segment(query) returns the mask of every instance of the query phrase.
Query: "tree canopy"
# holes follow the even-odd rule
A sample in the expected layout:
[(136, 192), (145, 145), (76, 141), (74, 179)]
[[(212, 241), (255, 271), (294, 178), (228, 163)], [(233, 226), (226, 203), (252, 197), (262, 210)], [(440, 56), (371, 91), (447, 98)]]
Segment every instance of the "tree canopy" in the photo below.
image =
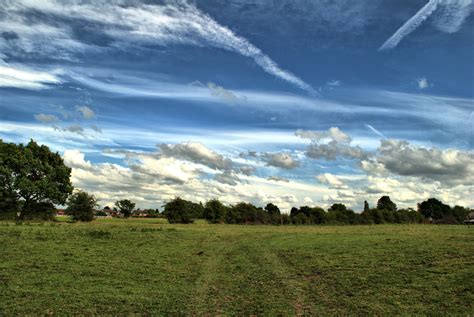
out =
[(63, 160), (59, 154), (51, 152), (47, 146), (43, 145), (38, 145), (35, 141), (31, 140), (26, 146), (22, 144), (5, 143), (0, 139), (0, 179), (1, 193), (0, 197), (2, 205), (14, 210), (19, 221), (23, 220), (26, 213), (34, 213), (37, 206), (47, 204), (65, 204), (67, 197), (73, 192), (73, 187), (70, 181), (71, 169), (65, 165)]
[(450, 206), (443, 203), (437, 199), (435, 198), (431, 198), (418, 204), (418, 209), (420, 213), (424, 215), (424, 217), (429, 218), (436, 219), (440, 219), (447, 215), (449, 215), (451, 211), (451, 207)]
[(122, 214), (123, 214), (124, 218), (128, 218), (130, 217), (132, 212), (136, 205), (136, 204), (131, 201), (127, 199), (123, 199), (116, 202), (115, 201), (115, 206), (119, 209)]
[(67, 205), (66, 213), (71, 216), (72, 219), (76, 221), (92, 221), (94, 217), (94, 210), (97, 205), (97, 200), (94, 196), (83, 191), (77, 191), (70, 196), (68, 200)]
[(179, 197), (177, 197), (172, 200), (166, 203), (164, 206), (163, 214), (165, 215), (170, 223), (192, 223), (194, 219), (193, 218), (194, 211), (193, 210), (193, 203), (185, 200)]
[(397, 208), (396, 204), (392, 202), (389, 196), (383, 196), (378, 200), (377, 205), (377, 209), (381, 210), (396, 211), (397, 209)]
[(221, 203), (218, 199), (214, 199), (207, 202), (206, 203), (204, 209), (204, 218), (207, 220), (212, 223), (224, 223), (226, 219), (227, 214), (227, 210), (228, 208)]

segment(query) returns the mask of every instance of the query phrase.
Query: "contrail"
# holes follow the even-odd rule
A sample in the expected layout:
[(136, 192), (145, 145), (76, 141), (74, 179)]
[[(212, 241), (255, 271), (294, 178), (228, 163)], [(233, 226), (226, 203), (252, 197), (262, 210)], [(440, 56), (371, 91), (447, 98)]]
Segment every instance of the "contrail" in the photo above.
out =
[(365, 124), (366, 127), (376, 134), (384, 139), (387, 139), (385, 135), (381, 132), (373, 127), (373, 126), (369, 124)]
[(395, 32), (378, 50), (381, 51), (392, 49), (396, 47), (402, 39), (418, 28), (428, 17), (432, 15), (437, 8), (440, 0), (429, 0), (429, 2)]

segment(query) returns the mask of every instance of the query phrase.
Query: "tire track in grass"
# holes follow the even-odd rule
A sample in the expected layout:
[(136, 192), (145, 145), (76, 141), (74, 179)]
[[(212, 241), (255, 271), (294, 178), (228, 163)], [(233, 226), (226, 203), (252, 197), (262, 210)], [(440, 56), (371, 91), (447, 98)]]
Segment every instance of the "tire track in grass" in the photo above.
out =
[(274, 274), (281, 286), (281, 290), (286, 298), (288, 299), (293, 311), (287, 311), (286, 313), (299, 316), (308, 315), (315, 315), (316, 313), (311, 306), (308, 305), (311, 301), (308, 295), (306, 282), (309, 281), (310, 277), (303, 277), (295, 273), (295, 268), (291, 267), (280, 258), (277, 253), (279, 250), (273, 248), (271, 242), (275, 242), (275, 238), (278, 239), (279, 235), (270, 235), (264, 240), (268, 242), (263, 249), (260, 258), (266, 266), (271, 267)]
[[(220, 304), (217, 300), (217, 296), (219, 292), (219, 287), (217, 282), (218, 274), (222, 269), (225, 261), (224, 257), (226, 253), (225, 251), (234, 245), (240, 243), (243, 239), (241, 234), (236, 235), (213, 236), (213, 239), (205, 242), (207, 248), (207, 252), (202, 254), (207, 259), (201, 267), (201, 273), (200, 277), (196, 279), (194, 286), (195, 290), (194, 293), (195, 295), (192, 299), (188, 307), (188, 311), (193, 313), (193, 315), (199, 315), (220, 314)], [(211, 311), (208, 309), (212, 307)]]
[(196, 294), (190, 310), (199, 315), (231, 314), (246, 315), (262, 314), (293, 315), (300, 315), (313, 313), (308, 304), (309, 300), (305, 290), (305, 281), (294, 272), (294, 268), (289, 267), (279, 259), (275, 251), (270, 245), (275, 235), (256, 236), (250, 235), (232, 235), (229, 241), (218, 241), (223, 244), (214, 250), (202, 268), (202, 275), (196, 282)]

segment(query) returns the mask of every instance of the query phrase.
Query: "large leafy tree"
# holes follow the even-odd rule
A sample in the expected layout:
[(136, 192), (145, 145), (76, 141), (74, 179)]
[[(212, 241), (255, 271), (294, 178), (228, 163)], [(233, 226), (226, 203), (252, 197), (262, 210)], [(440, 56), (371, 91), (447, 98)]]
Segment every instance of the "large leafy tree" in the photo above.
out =
[(322, 208), (318, 207), (312, 207), (310, 211), (310, 219), (311, 223), (316, 224), (322, 224), (326, 222), (327, 220), (327, 213)]
[(94, 210), (97, 206), (97, 200), (94, 196), (87, 193), (83, 191), (77, 191), (69, 197), (67, 205), (66, 213), (71, 216), (73, 220), (78, 221), (92, 221), (94, 217)]
[(207, 202), (206, 203), (204, 209), (204, 218), (210, 222), (213, 223), (224, 223), (226, 219), (227, 214), (227, 210), (228, 208), (221, 203), (218, 199), (213, 199)]
[(130, 217), (132, 212), (136, 205), (131, 201), (127, 199), (123, 199), (116, 202), (115, 201), (115, 205), (120, 211), (124, 216), (125, 218), (129, 218)]
[(339, 203), (334, 203), (328, 210), (328, 216), (329, 220), (336, 223), (340, 223), (351, 224), (355, 223), (356, 218), (355, 214), (353, 210), (349, 209), (343, 204)]
[(267, 223), (268, 219), (267, 218), (268, 216), (264, 210), (258, 208), (252, 204), (244, 202), (241, 202), (231, 207), (232, 211), (231, 213), (236, 217), (235, 222), (240, 224), (261, 223)]
[(280, 215), (281, 213), (279, 207), (272, 203), (268, 203), (265, 208), (265, 209), (270, 216), (276, 215)]
[(443, 217), (451, 214), (451, 208), (450, 206), (443, 203), (439, 200), (435, 198), (431, 198), (418, 204), (418, 211), (426, 217), (426, 218), (439, 219), (443, 218)]
[(283, 221), (281, 216), (281, 212), (278, 206), (272, 203), (268, 203), (264, 208), (268, 215), (272, 224), (282, 224)]
[(65, 204), (67, 197), (73, 192), (73, 187), (70, 181), (71, 169), (65, 165), (63, 160), (58, 153), (54, 153), (45, 145), (38, 145), (35, 141), (31, 140), (26, 146), (22, 144), (18, 145), (11, 143), (5, 143), (0, 139), (0, 185), (1, 199), (16, 211), (17, 220), (22, 221), (27, 212), (35, 212), (34, 208), (40, 204)]
[(377, 205), (377, 209), (382, 210), (392, 211), (396, 211), (397, 209), (397, 208), (396, 204), (392, 202), (389, 196), (383, 196), (378, 200)]
[(185, 224), (193, 222), (193, 213), (194, 215), (193, 206), (194, 204), (191, 202), (183, 199), (179, 197), (177, 197), (172, 200), (166, 203), (164, 206), (163, 214), (165, 215), (170, 223), (185, 223)]

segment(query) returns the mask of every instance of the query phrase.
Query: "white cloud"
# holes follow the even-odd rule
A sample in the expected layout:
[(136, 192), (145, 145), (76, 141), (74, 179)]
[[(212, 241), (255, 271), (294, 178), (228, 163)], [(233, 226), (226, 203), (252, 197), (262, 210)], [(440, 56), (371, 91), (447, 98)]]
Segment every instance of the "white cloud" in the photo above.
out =
[[(99, 3), (86, 1), (66, 4), (56, 0), (32, 1), (25, 0), (16, 2), (8, 2), (0, 5), (1, 10), (9, 13), (6, 21), (2, 21), (5, 32), (23, 30), (20, 38), (28, 39), (15, 45), (10, 44), (7, 40), (3, 40), (0, 46), (13, 51), (20, 45), (21, 51), (27, 53), (37, 48), (39, 52), (43, 51), (48, 52), (47, 45), (61, 48), (60, 52), (74, 52), (84, 50), (100, 49), (97, 46), (78, 42), (71, 34), (70, 26), (64, 26), (62, 30), (56, 26), (61, 24), (56, 18), (55, 26), (50, 26), (47, 19), (41, 23), (26, 26), (28, 22), (23, 15), (30, 9), (46, 14), (52, 14), (68, 19), (81, 19), (96, 23), (96, 32), (113, 39), (116, 43), (151, 44), (171, 44), (206, 45), (234, 52), (250, 58), (267, 73), (290, 83), (312, 94), (317, 94), (311, 86), (290, 72), (282, 69), (269, 57), (243, 37), (237, 35), (228, 28), (218, 23), (209, 16), (200, 11), (193, 5), (183, 2), (175, 4), (159, 5), (151, 5), (137, 4), (127, 6), (115, 1)], [(71, 54), (63, 53), (49, 56), (69, 59)], [(47, 31), (48, 37), (41, 33)], [(16, 27), (10, 27), (14, 22)]]
[(207, 85), (207, 86), (210, 91), (212, 95), (222, 100), (227, 103), (233, 104), (239, 101), (239, 97), (236, 95), (231, 91), (223, 87), (211, 82), (210, 81)]
[(35, 114), (34, 117), (37, 121), (44, 123), (51, 123), (59, 121), (58, 117), (54, 115), (39, 113), (41, 114)]
[(470, 152), (465, 152), (453, 149), (425, 148), (412, 145), (406, 141), (394, 140), (391, 139), (387, 140), (381, 140), (381, 144), (373, 158), (361, 162), (361, 167), (368, 172), (377, 174), (390, 172), (396, 175), (409, 176), (414, 176), (439, 181), (446, 185), (453, 184), (474, 184), (474, 154)]
[(160, 144), (159, 146), (160, 154), (167, 157), (171, 157), (189, 160), (192, 162), (199, 163), (210, 167), (215, 169), (224, 170), (228, 170), (232, 168), (232, 161), (213, 151), (208, 148), (200, 143), (194, 142), (186, 142), (188, 143), (174, 144)]
[(326, 84), (327, 86), (332, 87), (338, 87), (342, 85), (340, 84), (342, 84), (340, 80), (330, 80), (332, 81), (328, 81)]
[(351, 146), (352, 138), (337, 127), (332, 127), (327, 131), (319, 131), (297, 130), (295, 135), (305, 139), (310, 139), (311, 143), (307, 148), (305, 153), (308, 157), (316, 159), (322, 158), (328, 161), (333, 161), (339, 158), (352, 159), (362, 159), (368, 156), (368, 153), (364, 151), (360, 146)]
[[(76, 150), (69, 150), (64, 155), (66, 164), (73, 168), (72, 180), (75, 187), (90, 191), (105, 201), (113, 201), (125, 197), (136, 201), (140, 207), (158, 207), (165, 201), (179, 195), (184, 198), (194, 201), (203, 201), (217, 197), (226, 204), (234, 204), (240, 201), (248, 201), (263, 207), (268, 202), (276, 203), (283, 211), (287, 211), (299, 202), (327, 206), (336, 202), (343, 202), (357, 211), (362, 209), (364, 199), (374, 203), (382, 195), (390, 195), (399, 207), (415, 207), (417, 203), (429, 197), (438, 197), (447, 203), (470, 206), (474, 189), (472, 185), (467, 184), (449, 187), (443, 186), (438, 182), (424, 182), (414, 176), (363, 176), (323, 174), (320, 178), (328, 184), (307, 184), (301, 181), (288, 182), (271, 180), (255, 176), (239, 175), (229, 171), (218, 173), (211, 179), (203, 173), (204, 165), (169, 157), (157, 157), (148, 154), (136, 153), (124, 161), (125, 166), (107, 163), (92, 163), (86, 160), (83, 154)], [(350, 189), (344, 187), (343, 181), (350, 183)]]
[(296, 131), (295, 135), (300, 137), (304, 139), (309, 139), (313, 141), (318, 142), (324, 139), (332, 140), (337, 142), (348, 143), (352, 141), (351, 137), (342, 131), (337, 127), (332, 127), (325, 131), (302, 130), (301, 129)]
[(92, 164), (84, 158), (84, 154), (76, 150), (68, 150), (64, 155), (66, 164), (73, 168), (72, 175), (72, 181), (75, 187), (89, 191), (105, 201), (112, 201), (125, 197), (135, 200), (139, 206), (152, 207), (160, 206), (164, 201), (178, 195), (186, 199), (197, 201), (203, 201), (214, 198), (218, 198), (229, 205), (242, 201), (249, 201), (263, 207), (268, 202), (277, 203), (283, 211), (288, 211), (292, 204), (300, 200), (299, 195), (310, 195), (321, 192), (326, 192), (324, 188), (317, 190), (317, 187), (298, 183), (275, 182), (254, 176), (240, 176), (246, 178), (242, 181), (237, 174), (229, 171), (221, 173), (216, 173), (214, 178), (209, 178), (202, 173), (203, 165), (168, 157), (162, 157), (158, 158), (148, 154), (136, 153), (125, 160), (126, 166), (107, 163), (100, 163)]
[(54, 126), (53, 124), (53, 128), (55, 131), (64, 132), (68, 132), (77, 134), (83, 136), (85, 136), (85, 132), (84, 128), (79, 125), (75, 124), (62, 128), (63, 127)]
[(417, 79), (418, 88), (422, 90), (423, 89), (425, 89), (429, 87), (429, 84), (427, 78), (424, 77), (422, 78)]
[(170, 181), (179, 183), (183, 183), (191, 180), (199, 173), (198, 166), (192, 163), (179, 160), (169, 157), (155, 158), (144, 155), (138, 155), (134, 157), (140, 162), (131, 165), (133, 170), (149, 176), (156, 177), (165, 181)]
[(299, 162), (293, 158), (290, 154), (286, 153), (262, 153), (262, 160), (269, 166), (277, 167), (287, 169), (291, 169), (295, 168), (299, 166)]
[(77, 125), (72, 125), (62, 129), (65, 131), (66, 131), (79, 134), (84, 134), (84, 130), (81, 126)]
[(236, 175), (230, 172), (226, 172), (222, 173), (219, 173), (215, 175), (214, 179), (218, 182), (224, 184), (235, 186), (236, 185), (241, 181), (239, 177)]
[(102, 129), (95, 125), (91, 125), (91, 127), (90, 125), (91, 129), (97, 133), (102, 133)]
[(330, 173), (326, 173), (316, 176), (316, 179), (320, 181), (321, 183), (330, 185), (330, 187), (335, 188), (348, 188), (344, 184), (337, 176)]
[(35, 70), (24, 66), (13, 64), (7, 64), (0, 59), (0, 87), (8, 87), (32, 90), (36, 90), (48, 88), (50, 85), (62, 83), (58, 76), (59, 71), (48, 72)]
[(82, 118), (87, 119), (92, 119), (94, 118), (96, 114), (95, 113), (92, 109), (87, 106), (78, 106), (77, 105), (76, 110), (81, 114)]
[(272, 176), (268, 177), (268, 179), (269, 180), (277, 182), (287, 182), (288, 184), (289, 180), (287, 178), (276, 176)]
[(307, 204), (312, 204), (315, 202), (309, 197), (305, 197), (304, 199), (304, 203)]
[(438, 9), (433, 15), (433, 23), (435, 27), (442, 31), (446, 33), (453, 33), (458, 32), (465, 20), (472, 12), (474, 8), (472, 0), (446, 0), (440, 2), (440, 5)]
[(85, 155), (81, 152), (78, 150), (72, 149), (74, 150), (67, 150), (65, 151), (63, 156), (64, 160), (64, 163), (68, 166), (72, 168), (77, 168), (85, 170), (91, 170), (92, 168), (92, 164), (88, 161), (85, 160)]

